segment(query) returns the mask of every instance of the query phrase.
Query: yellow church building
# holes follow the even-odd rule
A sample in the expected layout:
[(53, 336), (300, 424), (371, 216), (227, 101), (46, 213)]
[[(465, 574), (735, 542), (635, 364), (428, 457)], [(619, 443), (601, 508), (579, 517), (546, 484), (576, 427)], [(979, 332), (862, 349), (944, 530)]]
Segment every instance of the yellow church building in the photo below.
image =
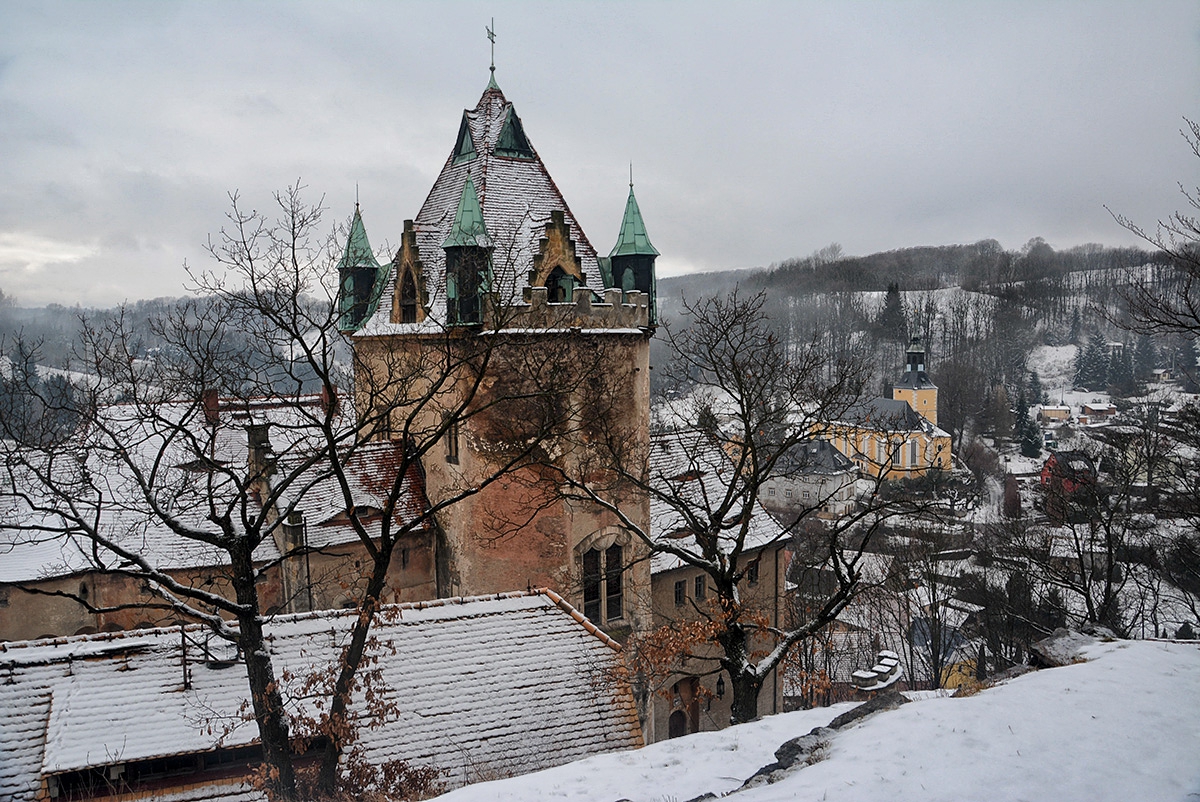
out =
[(914, 337), (906, 353), (906, 368), (903, 376), (893, 387), (892, 398), (875, 398), (853, 406), (838, 420), (828, 424), (827, 435), (837, 449), (856, 463), (862, 472), (871, 476), (898, 479), (921, 477), (933, 470), (948, 470), (951, 466), (951, 436), (937, 425), (937, 387), (926, 374), (925, 349), (918, 337)]

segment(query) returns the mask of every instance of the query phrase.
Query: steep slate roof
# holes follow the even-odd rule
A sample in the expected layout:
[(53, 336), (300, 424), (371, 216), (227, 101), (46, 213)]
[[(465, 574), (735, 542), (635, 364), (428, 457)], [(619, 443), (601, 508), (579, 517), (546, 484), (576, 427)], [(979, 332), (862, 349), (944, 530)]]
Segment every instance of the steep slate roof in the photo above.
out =
[(495, 248), (493, 255), (493, 289), (506, 302), (520, 300), (551, 211), (562, 210), (588, 287), (600, 293), (604, 291), (595, 250), (524, 132), (514, 107), (493, 82), (485, 90), (475, 108), (464, 112), (465, 125), (474, 153), (460, 153), (457, 142), (414, 221), (419, 255), (424, 266), (429, 318), (419, 324), (391, 324), (390, 313), (395, 286), (394, 264), (386, 266), (387, 278), (377, 310), (358, 333), (363, 335), (408, 332), (445, 325), (446, 310), (445, 252), (442, 247), (451, 234), (469, 177), (476, 192), (483, 224)]
[[(615, 645), (551, 590), (405, 604), (385, 609), (374, 629), (385, 697), (400, 712), (377, 729), (362, 729), (359, 742), (369, 762), (404, 759), (412, 765), (444, 768), (450, 788), (490, 776), (518, 775), (597, 753), (639, 747), (642, 742), (634, 700), (621, 675)], [(179, 627), (0, 645), (0, 773), (0, 797), (15, 802), (33, 801), (40, 776), (115, 764), (252, 744), (258, 737), (253, 723), (242, 723), (221, 739), (225, 715), (235, 722), (249, 693), (243, 665), (219, 668), (204, 663), (205, 629), (188, 626), (190, 688), (183, 688), (181, 633)], [(353, 610), (281, 617), (268, 626), (269, 644), (280, 677), (288, 669), (301, 678), (281, 681), (286, 697), (308, 672), (335, 662), (355, 616)], [(187, 792), (194, 800), (246, 798), (246, 788), (229, 784)]]
[[(652, 435), (649, 462), (651, 485), (661, 492), (651, 494), (650, 513), (652, 536), (691, 550), (696, 549), (694, 537), (686, 534), (689, 525), (678, 504), (673, 504), (662, 497), (674, 495), (692, 509), (714, 509), (720, 507), (733, 479), (735, 467), (729, 456), (702, 432), (691, 430), (679, 430)], [(742, 551), (748, 552), (785, 539), (781, 525), (755, 500), (752, 508), (750, 524)], [(652, 556), (651, 571), (655, 574), (686, 566), (686, 562), (675, 555), (660, 552)], [(733, 548), (737, 525), (730, 522), (729, 536), (719, 536), (724, 551)], [(739, 510), (743, 503), (739, 500), (731, 507), (731, 511)]]

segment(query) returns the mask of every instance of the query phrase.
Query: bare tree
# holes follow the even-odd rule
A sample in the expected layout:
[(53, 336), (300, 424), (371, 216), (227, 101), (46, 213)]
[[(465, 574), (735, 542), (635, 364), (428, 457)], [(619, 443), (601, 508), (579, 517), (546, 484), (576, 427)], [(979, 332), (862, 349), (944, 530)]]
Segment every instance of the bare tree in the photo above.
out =
[[(675, 633), (654, 632), (649, 640), (668, 656), (709, 660), (714, 670), (727, 672), (733, 685), (732, 720), (736, 723), (757, 718), (759, 693), (765, 680), (797, 643), (823, 632), (862, 587), (862, 559), (882, 521), (916, 506), (904, 501), (885, 502), (877, 489), (889, 477), (890, 456), (854, 511), (835, 520), (808, 527), (828, 499), (815, 498), (783, 525), (767, 525), (768, 517), (757, 502), (771, 480), (800, 477), (805, 472), (804, 445), (833, 421), (839, 421), (864, 392), (865, 370), (854, 357), (831, 357), (815, 343), (793, 344), (776, 337), (763, 311), (763, 296), (743, 297), (736, 292), (725, 298), (709, 298), (687, 304), (689, 326), (668, 331), (671, 358), (664, 366), (670, 400), (660, 412), (661, 433), (652, 447), (649, 472), (631, 472), (627, 466), (643, 464), (628, 458), (629, 444), (612, 435), (604, 445), (603, 465), (585, 464), (562, 478), (570, 496), (612, 509), (627, 529), (658, 554), (702, 571), (711, 594), (706, 605), (695, 605), (695, 621)], [(758, 575), (761, 557), (804, 530), (803, 552), (793, 557), (821, 567), (827, 582), (820, 600), (797, 621), (771, 623), (745, 590), (749, 579)], [(653, 531), (647, 531), (622, 509), (621, 495), (610, 492), (610, 483), (618, 483), (650, 497)]]
[[(123, 315), (96, 324), (85, 320), (72, 368), (92, 376), (84, 398), (71, 406), (82, 422), (74, 438), (14, 438), (4, 441), (5, 497), (24, 511), (14, 527), (30, 538), (63, 537), (85, 556), (91, 570), (144, 582), (158, 607), (179, 620), (198, 620), (238, 647), (246, 668), (265, 764), (266, 787), (275, 799), (294, 799), (299, 792), (294, 750), (315, 742), (321, 749), (320, 769), (310, 797), (332, 794), (338, 788), (340, 759), (356, 735), (350, 711), (375, 615), (388, 596), (393, 557), (409, 537), (431, 530), (439, 513), (515, 471), (541, 462), (552, 438), (572, 429), (575, 411), (560, 401), (589, 368), (542, 349), (536, 363), (513, 365), (522, 349), (504, 349), (500, 314), (469, 330), (430, 326), (418, 348), (354, 350), (339, 327), (337, 272), (341, 237), (321, 234), (322, 208), (305, 204), (298, 186), (276, 196), (278, 220), (244, 208), (234, 194), (227, 224), (209, 247), (215, 268), (190, 271), (196, 296), (155, 320), (155, 332), (166, 345), (148, 354)], [(256, 584), (270, 569), (321, 550), (288, 528), (314, 492), (341, 509), (366, 559), (359, 575), (347, 578), (349, 598), (360, 610), (328, 687), (327, 706), (313, 729), (293, 730), (281, 679), (263, 637), (269, 619)], [(494, 454), (485, 471), (429, 500), (422, 495), (422, 463), (433, 454), (440, 458), (450, 436), (469, 421), (502, 428), (503, 453)], [(207, 548), (226, 566), (215, 584), (184, 580), (161, 559), (162, 537), (182, 548)], [(43, 405), (56, 403), (41, 387), (27, 381), (23, 391)], [(518, 368), (524, 380), (491, 386)], [(112, 609), (75, 597), (95, 612)]]
[[(1176, 211), (1164, 220), (1160, 220), (1153, 230), (1144, 228), (1126, 216), (1110, 211), (1118, 224), (1171, 258), (1167, 276), (1142, 275), (1133, 277), (1124, 293), (1129, 313), (1128, 327), (1135, 332), (1153, 334), (1182, 334), (1193, 339), (1200, 331), (1200, 219), (1196, 215), (1200, 210), (1200, 187), (1189, 188), (1180, 183), (1180, 191), (1191, 211)], [(1184, 117), (1185, 127), (1180, 133), (1195, 156), (1200, 159), (1200, 123)]]

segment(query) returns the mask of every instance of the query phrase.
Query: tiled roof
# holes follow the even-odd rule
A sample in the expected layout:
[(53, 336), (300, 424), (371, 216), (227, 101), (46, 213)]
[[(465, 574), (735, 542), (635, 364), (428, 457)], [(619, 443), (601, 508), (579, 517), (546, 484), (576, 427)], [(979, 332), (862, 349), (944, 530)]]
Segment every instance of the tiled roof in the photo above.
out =
[(505, 303), (520, 300), (542, 236), (553, 211), (562, 211), (583, 270), (586, 286), (598, 292), (604, 291), (595, 251), (531, 143), (528, 157), (497, 153), (497, 146), (510, 114), (516, 119), (515, 108), (495, 85), (487, 87), (475, 108), (464, 112), (475, 155), (451, 153), (414, 221), (418, 251), (425, 270), (425, 286), (429, 294), (428, 323), (394, 324), (390, 320), (395, 275), (388, 280), (375, 313), (359, 332), (366, 335), (416, 331), (445, 322), (446, 306), (445, 253), (442, 247), (450, 235), (469, 177), (474, 187), (486, 230), (495, 249), (493, 253), (493, 289)]
[[(721, 508), (731, 485), (738, 490), (734, 480), (735, 467), (728, 455), (703, 432), (691, 430), (656, 433), (652, 438), (649, 461), (651, 485), (660, 491), (651, 495), (650, 515), (653, 538), (695, 551), (695, 539), (687, 534), (689, 523), (684, 513), (686, 509), (696, 510), (703, 523), (707, 513)], [(782, 527), (756, 500), (752, 505), (749, 527), (743, 546), (743, 551), (751, 551), (786, 539)], [(681, 567), (686, 564), (679, 556), (660, 552), (652, 556), (651, 573), (660, 573)], [(727, 553), (733, 548), (739, 525), (734, 521), (728, 521), (727, 535), (718, 536), (722, 549)], [(728, 509), (735, 514), (743, 509), (745, 502), (738, 498)], [(673, 503), (662, 496), (673, 496), (680, 501)]]
[[(525, 773), (601, 752), (641, 746), (641, 735), (632, 695), (622, 679), (614, 644), (552, 592), (538, 591), (400, 605), (386, 609), (373, 630), (386, 698), (399, 714), (376, 729), (362, 729), (358, 743), (369, 761), (399, 760), (446, 770), (451, 787), (486, 777)], [(258, 734), (252, 723), (242, 723), (222, 738), (225, 722), (236, 721), (249, 692), (242, 664), (217, 668), (203, 662), (206, 629), (187, 627), (189, 687), (185, 687), (181, 630), (172, 628), (3, 644), (0, 650), (0, 797), (18, 802), (32, 801), (40, 775), (254, 743)], [(354, 618), (354, 612), (329, 612), (282, 617), (269, 625), (269, 645), (279, 677), (289, 670), (301, 676), (336, 660)], [(214, 799), (245, 791), (233, 785), (188, 799)], [(298, 687), (299, 680), (281, 682), (285, 696)]]
[[(94, 449), (88, 455), (89, 478), (103, 490), (104, 502), (99, 511), (100, 530), (117, 545), (145, 557), (154, 566), (165, 571), (226, 565), (227, 553), (203, 541), (181, 537), (151, 511), (125, 466)], [(33, 512), (20, 501), (9, 498), (0, 512), (0, 582), (29, 581), (84, 572), (95, 567), (90, 541), (80, 535), (62, 534), (63, 526), (54, 515)], [(312, 452), (301, 409), (267, 400), (220, 410), (221, 425), (210, 429), (192, 405), (182, 403), (160, 407), (157, 411), (168, 420), (185, 423), (184, 430), (194, 427), (196, 436), (213, 461), (234, 467), (246, 465), (248, 450), (247, 422), (271, 423), (271, 443), (283, 472), (298, 465)], [(209, 497), (237, 501), (239, 493), (226, 478), (211, 490), (204, 485), (205, 472), (184, 468), (197, 460), (195, 446), (164, 444), (165, 426), (156, 431), (154, 422), (133, 419), (134, 408), (116, 404), (102, 412), (111, 425), (128, 429), (129, 452), (141, 466), (151, 466), (161, 451), (167, 455), (158, 469), (164, 473), (160, 486), (177, 494), (166, 506), (182, 522), (198, 531), (218, 531), (206, 515)], [(323, 463), (303, 471), (290, 492), (308, 522), (309, 545), (320, 547), (354, 542), (358, 539), (352, 528), (335, 520), (347, 510), (343, 493)], [(345, 464), (354, 505), (381, 508), (388, 484), (399, 468), (403, 457), (399, 440), (362, 444)], [(416, 467), (409, 470), (396, 515), (403, 522), (419, 517), (426, 504), (423, 481)], [(276, 543), (268, 537), (255, 551), (256, 561), (271, 561), (280, 556)], [(258, 502), (252, 496), (246, 499), (248, 514), (259, 514)], [(80, 509), (89, 510), (89, 498), (73, 499)], [(101, 552), (106, 563), (115, 563), (114, 554)], [(35, 492), (32, 479), (25, 491)], [(39, 526), (46, 530), (39, 533), (29, 529)]]

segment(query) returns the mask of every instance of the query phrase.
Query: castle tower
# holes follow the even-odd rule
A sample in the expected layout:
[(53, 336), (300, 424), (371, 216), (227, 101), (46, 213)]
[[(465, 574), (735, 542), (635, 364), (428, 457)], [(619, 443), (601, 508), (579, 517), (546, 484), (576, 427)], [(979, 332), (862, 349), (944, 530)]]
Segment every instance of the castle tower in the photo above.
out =
[(926, 372), (926, 351), (918, 336), (914, 336), (906, 352), (906, 363), (905, 370), (900, 380), (893, 385), (892, 399), (907, 401), (912, 408), (936, 427), (938, 423), (937, 404), (937, 386), (933, 384)]
[(634, 192), (632, 181), (626, 207), (617, 241), (607, 260), (601, 259), (600, 264), (606, 286), (618, 288), (625, 292), (636, 291), (646, 294), (649, 298), (650, 322), (656, 324), (656, 293), (655, 260), (659, 253), (650, 242)]
[(382, 288), (383, 271), (372, 251), (365, 229), (357, 202), (351, 220), (345, 250), (338, 266), (339, 282), (339, 328), (344, 331), (354, 331), (371, 312)]
[[(453, 425), (423, 461), (427, 499), (433, 506), (467, 488), (483, 485), (479, 492), (442, 510), (438, 515), (437, 582), (439, 596), (475, 595), (544, 586), (555, 589), (614, 637), (651, 627), (649, 562), (645, 546), (622, 526), (619, 517), (597, 505), (558, 497), (557, 470), (577, 470), (605, 441), (628, 444), (633, 472), (649, 457), (649, 340), (653, 333), (654, 251), (631, 191), (617, 247), (603, 264), (531, 143), (516, 109), (492, 80), (474, 108), (463, 112), (454, 145), (418, 214), (406, 222), (394, 259), (382, 270), (380, 298), (353, 328), (356, 357), (356, 404), (372, 404), (363, 376), (436, 354), (432, 349), (489, 344), (487, 373), (444, 385), (450, 389), (422, 414), (435, 423), (459, 402), (460, 387), (478, 387), (471, 404), (486, 411)], [(563, 396), (574, 421), (563, 441), (547, 448), (541, 465), (526, 465), (487, 484), (521, 437), (522, 416), (489, 414), (486, 407), (523, 382), (536, 384), (545, 365), (599, 367), (590, 375), (601, 388), (578, 386)], [(619, 501), (622, 512), (649, 532), (649, 499), (626, 493)], [(616, 499), (621, 487), (605, 488)]]

